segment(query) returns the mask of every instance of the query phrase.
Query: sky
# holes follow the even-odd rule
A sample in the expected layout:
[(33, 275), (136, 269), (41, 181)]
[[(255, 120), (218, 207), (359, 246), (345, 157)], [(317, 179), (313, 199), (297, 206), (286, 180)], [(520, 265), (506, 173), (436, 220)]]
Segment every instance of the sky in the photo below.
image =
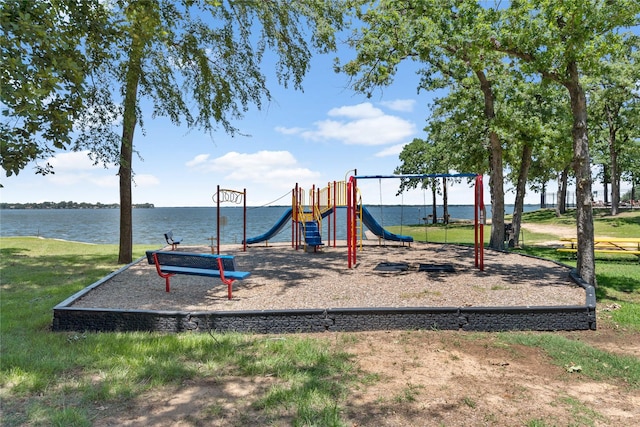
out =
[[(417, 90), (419, 78), (416, 65), (402, 64), (392, 86), (376, 91), (371, 99), (350, 90), (348, 76), (332, 71), (334, 54), (314, 56), (309, 73), (303, 82), (304, 92), (280, 87), (273, 78), (269, 84), (274, 99), (259, 111), (253, 106), (243, 119), (233, 123), (243, 134), (232, 137), (220, 130), (212, 134), (175, 126), (165, 117), (151, 118), (149, 108), (144, 109), (144, 132), (138, 127), (133, 141), (140, 157), (134, 156), (133, 203), (151, 203), (158, 207), (215, 206), (212, 198), (217, 188), (246, 191), (247, 206), (290, 205), (291, 191), (297, 184), (305, 190), (344, 180), (357, 171), (357, 175), (390, 175), (401, 163), (398, 156), (403, 146), (416, 138), (426, 138), (424, 131), (434, 97), (444, 95)], [(48, 161), (53, 165), (55, 173), (46, 176), (36, 175), (32, 164), (15, 176), (1, 178), (0, 201), (7, 203), (50, 202), (69, 201), (95, 203), (119, 203), (117, 167), (94, 166), (85, 152), (60, 152)], [(400, 181), (396, 179), (371, 179), (358, 182), (364, 204), (431, 204), (430, 195), (417, 189), (396, 197)], [(449, 188), (449, 204), (473, 204), (474, 190), (464, 182)], [(540, 196), (530, 191), (524, 203), (539, 203)], [(506, 184), (506, 204), (513, 203), (514, 194)], [(485, 203), (489, 204), (488, 178), (485, 178)], [(340, 52), (340, 58), (349, 57), (349, 52)], [(555, 191), (554, 184), (550, 183), (548, 191)]]

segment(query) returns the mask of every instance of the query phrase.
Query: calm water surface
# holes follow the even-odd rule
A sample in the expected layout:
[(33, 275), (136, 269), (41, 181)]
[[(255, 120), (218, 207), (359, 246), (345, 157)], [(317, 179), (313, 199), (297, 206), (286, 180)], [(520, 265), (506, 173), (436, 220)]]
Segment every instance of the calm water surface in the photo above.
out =
[[(37, 236), (100, 244), (119, 244), (119, 209), (92, 209), (12, 210), (0, 210), (0, 236)], [(152, 244), (165, 245), (163, 233), (172, 229), (175, 236), (183, 238), (183, 245), (201, 245), (210, 243), (208, 238), (216, 235), (216, 207), (160, 207), (151, 209), (133, 209), (133, 244)], [(375, 206), (369, 205), (368, 208), (377, 220), (385, 227), (395, 225), (410, 225), (423, 223), (422, 218), (431, 213), (431, 208), (422, 206)], [(268, 207), (247, 207), (247, 237), (253, 237), (264, 233), (272, 227), (289, 207), (283, 206), (272, 206)], [(221, 207), (220, 214), (222, 219), (220, 229), (221, 243), (241, 243), (243, 239), (243, 209), (239, 207)], [(474, 213), (473, 206), (457, 205), (448, 207), (451, 218), (466, 219), (473, 219)], [(337, 224), (336, 230), (338, 239), (344, 239), (346, 232), (345, 218), (346, 210), (339, 207), (336, 218)], [(272, 241), (291, 241), (291, 227), (285, 227)], [(525, 211), (539, 209), (538, 205), (526, 205)], [(506, 213), (512, 213), (513, 206), (509, 204), (506, 208)], [(490, 206), (487, 206), (487, 218), (491, 215)], [(440, 208), (437, 215), (443, 215)]]

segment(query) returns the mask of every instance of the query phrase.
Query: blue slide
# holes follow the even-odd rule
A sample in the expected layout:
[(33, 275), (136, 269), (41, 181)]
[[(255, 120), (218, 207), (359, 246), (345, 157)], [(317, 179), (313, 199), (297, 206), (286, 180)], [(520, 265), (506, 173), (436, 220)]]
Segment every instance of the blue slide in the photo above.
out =
[(363, 222), (369, 230), (379, 237), (381, 237), (386, 240), (405, 242), (413, 242), (413, 237), (409, 236), (399, 235), (391, 233), (385, 230), (376, 220), (365, 206), (362, 206), (362, 220)]
[(255, 237), (247, 238), (246, 244), (252, 244), (257, 243), (268, 240), (279, 233), (285, 225), (287, 225), (292, 217), (292, 208), (288, 208), (281, 217), (272, 228), (265, 233)]

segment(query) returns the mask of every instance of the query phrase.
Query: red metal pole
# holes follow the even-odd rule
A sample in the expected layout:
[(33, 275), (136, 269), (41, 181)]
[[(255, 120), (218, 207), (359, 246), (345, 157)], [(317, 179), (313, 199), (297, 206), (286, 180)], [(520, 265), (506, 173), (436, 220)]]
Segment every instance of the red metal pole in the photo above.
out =
[(479, 232), (479, 205), (478, 182), (478, 177), (477, 175), (475, 180), (474, 195), (474, 243), (475, 267), (478, 268), (479, 266), (479, 250), (478, 246)]
[(220, 254), (220, 193), (219, 195), (220, 190), (220, 186), (218, 184), (217, 187), (217, 191), (216, 195), (217, 203), (217, 215), (216, 240), (217, 254)]
[(243, 220), (243, 252), (246, 252), (247, 242), (247, 236), (246, 232), (247, 228), (247, 215), (246, 194), (246, 188), (244, 188), (243, 191), (243, 196), (244, 202), (243, 211), (244, 209), (243, 215), (244, 219)]
[(486, 217), (483, 194), (483, 180), (482, 175), (477, 175), (475, 182), (475, 211), (474, 218), (475, 240), (474, 244), (475, 260), (475, 266), (482, 271), (484, 270), (484, 224)]
[(352, 202), (351, 201), (351, 186), (352, 184), (350, 180), (347, 184), (347, 222), (347, 238), (348, 260), (348, 268), (352, 268), (352, 258), (351, 254), (352, 252), (351, 229)]
[(357, 261), (357, 238), (358, 240), (357, 231), (357, 208), (358, 210), (357, 201), (357, 180), (354, 178), (352, 178), (353, 182), (352, 190), (353, 216), (352, 232), (353, 234), (353, 264), (355, 265)]
[(297, 216), (297, 193), (298, 185), (296, 182), (296, 185), (294, 189), (292, 189), (292, 227), (291, 225), (292, 241), (291, 239), (292, 249), (294, 246), (297, 251), (297, 247), (295, 244), (297, 237), (295, 223)]
[(484, 190), (483, 183), (483, 179), (482, 175), (479, 175), (479, 180), (480, 188), (479, 192), (480, 196), (480, 206), (482, 213), (483, 220), (480, 226), (480, 270), (484, 272), (484, 225), (486, 218), (486, 214), (484, 202), (484, 195), (483, 197)]
[[(331, 246), (331, 214), (329, 214), (327, 218), (327, 246)], [(329, 182), (327, 185), (327, 198), (326, 203), (327, 209), (329, 209), (331, 201), (331, 186)]]

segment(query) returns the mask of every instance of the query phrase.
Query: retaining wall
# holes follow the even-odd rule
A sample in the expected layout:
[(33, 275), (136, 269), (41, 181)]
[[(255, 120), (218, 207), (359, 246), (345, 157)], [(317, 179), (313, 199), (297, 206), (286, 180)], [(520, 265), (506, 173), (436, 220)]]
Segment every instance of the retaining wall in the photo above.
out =
[(580, 278), (575, 269), (570, 272), (572, 280), (585, 289), (585, 305), (575, 306), (508, 307), (428, 307), (396, 308), (345, 308), (212, 312), (193, 312), (81, 308), (73, 307), (73, 302), (129, 267), (125, 266), (68, 298), (53, 309), (52, 331), (81, 331), (104, 332), (127, 331), (158, 331), (175, 333), (188, 331), (205, 332), (212, 331), (223, 332), (286, 333), (336, 331), (407, 330), (424, 329), (441, 330), (496, 331), (531, 330), (540, 331), (569, 330), (596, 330), (596, 306), (595, 289)]

